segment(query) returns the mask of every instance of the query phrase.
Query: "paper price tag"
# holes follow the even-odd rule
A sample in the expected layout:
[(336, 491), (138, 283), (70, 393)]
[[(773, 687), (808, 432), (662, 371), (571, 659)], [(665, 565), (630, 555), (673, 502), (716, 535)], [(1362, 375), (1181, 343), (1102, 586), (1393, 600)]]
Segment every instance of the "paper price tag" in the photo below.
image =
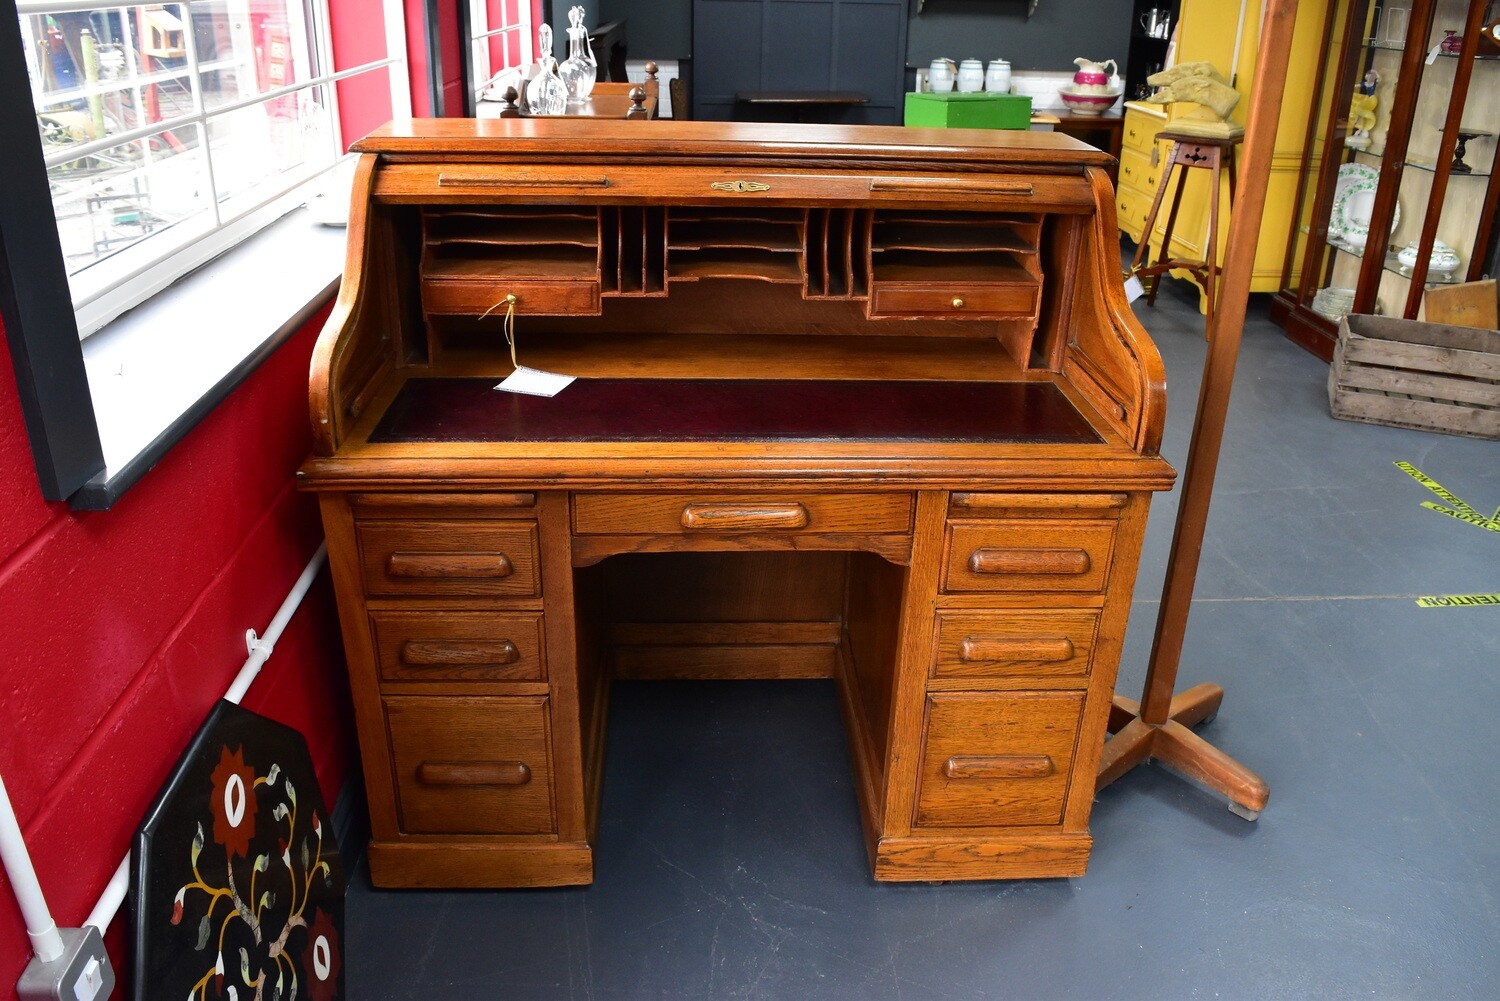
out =
[(1133, 275), (1124, 282), (1124, 289), (1128, 302), (1132, 303), (1144, 294), (1144, 288), (1139, 278)]
[(495, 390), (552, 398), (574, 381), (576, 377), (519, 366), (500, 383), (495, 386)]

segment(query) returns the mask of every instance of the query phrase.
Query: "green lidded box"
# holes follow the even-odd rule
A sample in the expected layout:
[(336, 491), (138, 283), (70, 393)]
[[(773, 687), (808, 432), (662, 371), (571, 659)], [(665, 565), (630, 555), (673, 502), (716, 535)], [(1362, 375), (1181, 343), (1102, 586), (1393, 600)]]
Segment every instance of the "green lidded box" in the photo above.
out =
[(974, 93), (948, 92), (944, 93), (910, 92), (905, 95), (905, 126), (946, 127), (1024, 130), (1030, 128), (1031, 98), (1026, 96), (980, 92)]

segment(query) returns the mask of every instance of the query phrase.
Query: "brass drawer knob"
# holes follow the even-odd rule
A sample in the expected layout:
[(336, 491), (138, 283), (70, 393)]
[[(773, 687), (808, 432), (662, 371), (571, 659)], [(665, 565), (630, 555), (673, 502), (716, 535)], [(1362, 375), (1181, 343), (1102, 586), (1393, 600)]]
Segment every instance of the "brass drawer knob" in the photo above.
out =
[(965, 300), (959, 297), (954, 297), (952, 301), (952, 307), (960, 309), (965, 306)]

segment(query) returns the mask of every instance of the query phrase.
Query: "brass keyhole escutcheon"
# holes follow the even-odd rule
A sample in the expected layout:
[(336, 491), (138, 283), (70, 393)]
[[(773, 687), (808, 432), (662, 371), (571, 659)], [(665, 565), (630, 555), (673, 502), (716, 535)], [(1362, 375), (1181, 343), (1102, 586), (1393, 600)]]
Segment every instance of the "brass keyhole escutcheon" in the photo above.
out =
[(962, 309), (965, 305), (965, 300), (959, 297), (955, 297), (952, 301), (952, 307)]

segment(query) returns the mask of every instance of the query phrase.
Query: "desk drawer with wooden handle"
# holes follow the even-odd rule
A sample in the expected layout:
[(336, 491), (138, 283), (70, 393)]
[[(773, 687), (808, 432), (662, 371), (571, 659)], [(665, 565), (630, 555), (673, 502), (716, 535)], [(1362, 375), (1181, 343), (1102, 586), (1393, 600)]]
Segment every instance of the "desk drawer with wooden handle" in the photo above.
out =
[(547, 697), (458, 697), (390, 696), (384, 700), (401, 830), (409, 834), (549, 834), (555, 832)]
[(834, 533), (905, 533), (911, 530), (913, 501), (910, 493), (872, 494), (635, 494), (579, 493), (574, 496), (574, 526), (579, 534), (623, 534)]
[(541, 612), (416, 611), (375, 610), (370, 613), (376, 648), (376, 658), (382, 682), (466, 681), (477, 682), (538, 682), (546, 680)]
[(1105, 586), (1112, 557), (1116, 524), (1111, 521), (1073, 521), (1007, 520), (1003, 521), (950, 521), (948, 528), (948, 545), (942, 584), (944, 592), (1056, 592), (1101, 593)]
[(1083, 692), (964, 693), (929, 693), (926, 704), (923, 751), (914, 821), (920, 827), (980, 827), (1060, 824), (1085, 700)]
[(366, 594), (371, 597), (400, 596), (489, 596), (532, 597), (539, 593), (537, 528), (534, 523), (516, 522), (434, 521), (391, 522), (371, 521), (356, 523)]
[(1082, 687), (1087, 683), (1100, 613), (1094, 609), (1021, 609), (997, 611), (975, 611), (947, 609), (938, 612), (937, 651), (932, 671), (933, 679), (962, 679), (968, 684), (977, 683), (977, 679), (1013, 679), (1012, 685), (1046, 679)]

